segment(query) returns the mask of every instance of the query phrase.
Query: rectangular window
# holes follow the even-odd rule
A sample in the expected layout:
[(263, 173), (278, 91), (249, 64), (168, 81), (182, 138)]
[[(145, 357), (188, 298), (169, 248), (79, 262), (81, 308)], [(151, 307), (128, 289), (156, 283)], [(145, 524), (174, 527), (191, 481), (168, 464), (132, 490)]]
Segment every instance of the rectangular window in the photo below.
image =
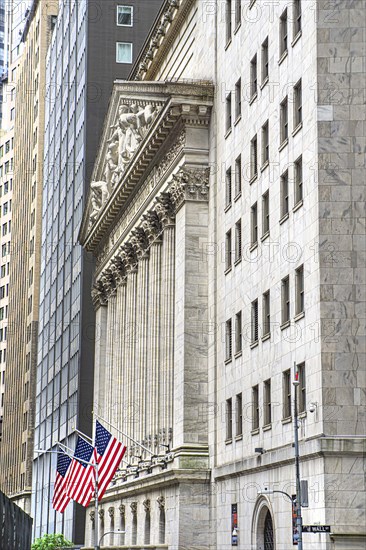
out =
[(289, 369), (284, 372), (283, 373), (283, 418), (287, 418), (291, 417), (291, 370)]
[(272, 421), (271, 394), (271, 380), (269, 379), (264, 382), (264, 393), (263, 397), (264, 409), (264, 426), (270, 425)]
[(251, 339), (252, 343), (254, 343), (258, 342), (258, 299), (257, 299), (252, 302), (251, 307)]
[(133, 48), (133, 47), (132, 43), (124, 42), (118, 42), (116, 45), (116, 61), (117, 63), (121, 63), (132, 64)]
[(235, 87), (235, 119), (237, 119), (240, 117), (241, 113), (241, 79), (240, 79), (236, 82)]
[(257, 177), (258, 171), (258, 148), (257, 135), (256, 135), (252, 138), (251, 143), (251, 180)]
[(262, 313), (263, 317), (262, 321), (263, 327), (263, 336), (266, 336), (270, 334), (270, 292), (269, 290), (263, 294), (263, 304)]
[(240, 437), (242, 435), (243, 431), (243, 418), (242, 413), (243, 415), (242, 408), (242, 393), (236, 394), (236, 437)]
[(257, 385), (253, 387), (252, 388), (252, 430), (257, 430), (259, 427), (259, 386)]
[(299, 379), (298, 394), (298, 413), (301, 413), (306, 411), (306, 386), (305, 367), (305, 363), (300, 363), (302, 364), (297, 365), (297, 368), (299, 376), (298, 379)]
[(257, 54), (256, 56), (255, 54), (250, 63), (250, 86), (251, 98), (252, 98), (257, 94), (258, 82), (257, 61)]
[(225, 328), (225, 360), (230, 360), (232, 357), (232, 320), (230, 319), (226, 321)]
[(227, 132), (231, 129), (232, 123), (232, 97), (231, 92), (227, 95), (226, 100), (226, 132)]
[(235, 353), (238, 353), (242, 351), (242, 313), (238, 312), (235, 317)]
[(226, 170), (225, 179), (225, 205), (228, 206), (231, 204), (232, 200), (232, 169), (231, 167)]
[(294, 87), (294, 129), (296, 129), (298, 125), (302, 124), (302, 83), (301, 78), (296, 84)]
[(304, 267), (303, 265), (296, 269), (295, 274), (296, 301), (295, 304), (295, 314), (298, 315), (304, 312)]
[(230, 229), (226, 234), (225, 251), (225, 268), (226, 270), (232, 267), (232, 234)]
[(280, 194), (281, 206), (280, 211), (281, 219), (288, 214), (289, 210), (289, 203), (288, 180), (288, 170), (287, 170), (281, 175), (280, 182)]
[(226, 440), (231, 440), (232, 438), (232, 418), (233, 414), (232, 407), (232, 399), (230, 398), (226, 400)]
[(288, 45), (288, 28), (287, 7), (282, 14), (280, 18), (280, 57), (285, 54), (286, 51), (287, 53)]
[(288, 139), (288, 99), (286, 95), (286, 98), (281, 102), (280, 109), (280, 142), (281, 144)]
[(267, 191), (262, 197), (262, 235), (264, 236), (268, 234), (269, 234), (270, 229), (269, 208), (269, 191)]
[(226, 0), (226, 43), (227, 43), (231, 40), (232, 34), (232, 1), (230, 0)]
[(268, 161), (269, 163), (269, 122), (267, 121), (262, 127), (262, 165), (265, 165)]
[(236, 0), (235, 7), (235, 23), (236, 27), (238, 27), (241, 21), (241, 0)]
[(301, 10), (301, 0), (294, 0), (293, 9), (293, 37), (296, 38), (296, 37), (301, 30), (301, 15), (302, 17)]
[(302, 166), (302, 157), (298, 157), (300, 158), (296, 160), (294, 164), (294, 198), (295, 206), (303, 200), (303, 186), (302, 179), (303, 181)]
[(242, 170), (241, 155), (239, 155), (235, 162), (235, 197), (236, 197), (241, 194), (242, 186)]
[(268, 40), (268, 36), (262, 44), (261, 49), (262, 74), (262, 85), (265, 81), (269, 76), (269, 53)]
[(241, 259), (242, 255), (242, 227), (241, 220), (239, 220), (235, 225), (235, 261), (239, 261)]
[(281, 280), (281, 292), (282, 310), (281, 323), (282, 325), (290, 321), (290, 297), (289, 280), (289, 276), (288, 276)]
[(132, 27), (133, 25), (133, 7), (131, 6), (117, 6), (117, 25), (120, 26), (125, 26)]
[(253, 246), (257, 244), (258, 240), (258, 212), (257, 203), (254, 203), (252, 207), (251, 208), (251, 245)]

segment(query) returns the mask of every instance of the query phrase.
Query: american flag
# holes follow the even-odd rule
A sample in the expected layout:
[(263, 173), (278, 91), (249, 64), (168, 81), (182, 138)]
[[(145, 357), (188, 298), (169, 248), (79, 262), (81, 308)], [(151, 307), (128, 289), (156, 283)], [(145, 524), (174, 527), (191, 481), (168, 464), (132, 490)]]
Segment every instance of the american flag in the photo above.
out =
[(85, 507), (88, 506), (94, 494), (94, 481), (95, 477), (94, 472), (94, 467), (85, 463), (91, 461), (94, 449), (94, 448), (82, 438), (78, 437), (77, 443), (67, 479), (67, 495), (75, 501)]
[(70, 457), (60, 448), (58, 454), (56, 476), (54, 487), (54, 492), (53, 496), (52, 503), (53, 508), (63, 514), (65, 510), (71, 499), (66, 493), (66, 485), (67, 473), (69, 469), (70, 465), (72, 461)]
[(95, 449), (96, 459), (98, 463), (98, 500), (101, 500), (125, 453), (126, 447), (121, 443), (107, 430), (96, 420)]

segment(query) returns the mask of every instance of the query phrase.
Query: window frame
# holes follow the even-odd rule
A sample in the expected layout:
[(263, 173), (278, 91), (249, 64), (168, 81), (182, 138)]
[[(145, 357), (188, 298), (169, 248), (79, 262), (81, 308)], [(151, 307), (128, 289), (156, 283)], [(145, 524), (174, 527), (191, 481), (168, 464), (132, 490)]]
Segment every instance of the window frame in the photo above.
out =
[(259, 385), (257, 384), (254, 386), (252, 386), (252, 431), (259, 430), (260, 424), (259, 403)]
[(269, 120), (267, 120), (262, 126), (261, 130), (262, 136), (262, 168), (267, 165), (268, 162), (269, 164)]
[(288, 96), (286, 96), (282, 101), (280, 105), (280, 145), (281, 145), (287, 141), (289, 136), (288, 127), (289, 127), (288, 112)]
[(225, 208), (229, 207), (232, 203), (232, 167), (230, 166), (226, 169), (225, 176)]
[(231, 441), (233, 437), (233, 415), (232, 398), (227, 398), (226, 401), (226, 441)]
[(226, 232), (225, 237), (225, 271), (226, 271), (232, 268), (232, 230), (230, 229)]
[(269, 77), (269, 37), (267, 36), (265, 40), (263, 42), (261, 46), (261, 70), (262, 86), (265, 82)]
[(270, 290), (268, 289), (267, 291), (263, 293), (262, 300), (262, 319), (263, 331), (262, 338), (270, 336), (271, 332), (270, 311)]
[(292, 417), (292, 402), (291, 379), (291, 369), (288, 369), (283, 372), (282, 380), (283, 396), (283, 419), (287, 419)]
[(235, 197), (237, 197), (241, 194), (242, 190), (242, 164), (241, 155), (240, 155), (236, 158), (235, 163)]
[(303, 199), (303, 171), (302, 154), (294, 161), (294, 209), (298, 205), (302, 203)]
[(235, 318), (235, 354), (241, 353), (242, 351), (242, 311), (240, 311), (236, 313)]
[(250, 99), (251, 101), (257, 96), (258, 92), (258, 61), (257, 54), (255, 54), (252, 58), (250, 62)]
[(242, 257), (242, 221), (240, 218), (235, 224), (235, 260), (233, 261), (238, 262)]
[(250, 179), (251, 181), (258, 177), (258, 137), (256, 133), (251, 140), (250, 145), (250, 169), (251, 171), (250, 175)]
[(232, 343), (232, 319), (230, 318), (226, 320), (225, 325), (225, 361), (229, 361), (232, 360), (232, 354), (233, 350)]
[(280, 51), (279, 49), (280, 60), (288, 51), (288, 19), (287, 6), (282, 13), (280, 17)]
[(235, 86), (235, 121), (236, 121), (241, 117), (242, 111), (242, 100), (241, 96), (242, 92), (241, 82), (241, 78), (239, 78), (236, 83)]
[(289, 274), (281, 280), (281, 325), (284, 325), (290, 322), (291, 315), (290, 292), (290, 283)]
[(297, 400), (297, 404), (298, 414), (302, 414), (306, 412), (306, 396), (307, 398), (306, 392), (307, 388), (306, 387), (306, 377), (305, 362), (297, 364), (298, 379), (299, 383), (296, 389), (298, 392)]
[(251, 344), (257, 344), (259, 340), (259, 321), (258, 317), (259, 309), (258, 299), (256, 299), (251, 302)]
[(235, 406), (235, 435), (237, 438), (242, 436), (243, 434), (243, 417), (242, 394), (240, 391), (240, 393), (236, 395)]
[(226, 107), (226, 121), (225, 134), (226, 134), (231, 131), (232, 127), (232, 92), (229, 92), (226, 97), (225, 105)]
[[(116, 63), (119, 64), (132, 64), (133, 62), (133, 43), (131, 42), (116, 42)], [(119, 45), (127, 45), (131, 46), (130, 50), (131, 56), (131, 61), (119, 61), (118, 58)]]
[[(130, 28), (134, 26), (134, 7), (130, 5), (120, 4), (118, 6), (117, 4), (116, 15), (116, 25), (119, 27), (126, 27)], [(131, 24), (129, 24), (119, 23), (119, 12), (120, 8), (130, 8), (131, 12)]]
[(280, 219), (282, 219), (289, 214), (289, 177), (288, 168), (280, 175), (280, 202), (281, 200), (280, 209)]
[(293, 107), (294, 111), (293, 114), (294, 120), (293, 125), (294, 123), (294, 131), (301, 125), (303, 120), (302, 115), (302, 79), (300, 78), (294, 86), (293, 91), (293, 97), (294, 103)]
[(271, 425), (272, 421), (272, 414), (271, 391), (271, 379), (268, 379), (263, 382), (263, 413), (264, 411), (263, 418), (263, 427)]
[(251, 247), (252, 247), (258, 244), (258, 233), (259, 235), (258, 228), (258, 204), (256, 201), (251, 207), (250, 213), (251, 229)]
[(304, 291), (304, 263), (295, 270), (295, 316), (300, 315), (305, 312)]
[(297, 36), (298, 36), (302, 29), (302, 11), (301, 0), (294, 0), (293, 3), (293, 40), (295, 40)]
[(270, 233), (270, 213), (269, 194), (269, 190), (267, 190), (262, 196), (262, 238), (264, 237)]

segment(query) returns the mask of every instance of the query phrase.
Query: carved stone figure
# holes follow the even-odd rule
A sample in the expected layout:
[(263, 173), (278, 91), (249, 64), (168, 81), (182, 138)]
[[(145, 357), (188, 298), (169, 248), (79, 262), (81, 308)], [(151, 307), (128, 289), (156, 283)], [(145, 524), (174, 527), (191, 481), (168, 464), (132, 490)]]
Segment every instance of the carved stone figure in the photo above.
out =
[(95, 222), (98, 216), (101, 209), (107, 201), (109, 197), (108, 184), (104, 181), (91, 182), (91, 207), (90, 222), (91, 224)]

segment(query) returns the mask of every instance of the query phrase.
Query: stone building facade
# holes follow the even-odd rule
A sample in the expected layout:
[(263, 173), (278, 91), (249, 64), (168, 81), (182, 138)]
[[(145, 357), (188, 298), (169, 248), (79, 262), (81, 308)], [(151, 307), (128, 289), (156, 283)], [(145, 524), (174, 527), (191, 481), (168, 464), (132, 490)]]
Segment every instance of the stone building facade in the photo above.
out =
[(85, 530), (91, 547), (96, 520), (103, 533), (119, 527), (127, 533), (104, 541), (119, 548), (220, 549), (283, 550), (292, 546), (291, 503), (279, 494), (257, 494), (265, 489), (295, 494), (293, 403), (293, 365), (299, 373), (299, 390), (301, 478), (309, 482), (309, 506), (302, 509), (305, 525), (330, 525), (330, 534), (303, 534), (306, 550), (362, 548), (365, 542), (363, 457), (365, 449), (364, 385), (365, 238), (364, 219), (364, 149), (365, 11), (360, 1), (219, 1), (167, 0), (127, 83), (116, 83), (91, 184), (91, 191), (80, 237), (82, 245), (97, 258), (93, 296), (97, 314), (95, 409), (122, 438), (122, 432), (150, 449), (152, 454), (130, 444), (127, 459), (101, 504), (99, 519), (91, 509)]

